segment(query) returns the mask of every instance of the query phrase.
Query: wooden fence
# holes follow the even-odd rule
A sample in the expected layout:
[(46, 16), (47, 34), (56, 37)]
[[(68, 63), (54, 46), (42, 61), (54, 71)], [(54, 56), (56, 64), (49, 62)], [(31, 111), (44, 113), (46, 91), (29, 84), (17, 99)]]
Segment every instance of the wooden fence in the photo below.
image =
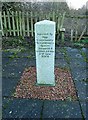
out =
[(56, 12), (54, 12), (47, 14), (39, 14), (38, 16), (38, 13), (28, 12), (17, 11), (13, 12), (15, 11), (9, 11), (11, 12), (7, 11), (8, 12), (3, 11), (1, 12), (0, 13), (0, 31), (2, 36), (33, 36), (34, 34), (34, 24), (39, 21), (45, 19), (52, 20), (50, 21), (55, 21), (56, 23), (56, 33), (58, 33), (61, 27), (62, 29), (63, 25), (65, 15), (65, 11), (62, 15), (60, 13), (58, 16), (54, 13)]

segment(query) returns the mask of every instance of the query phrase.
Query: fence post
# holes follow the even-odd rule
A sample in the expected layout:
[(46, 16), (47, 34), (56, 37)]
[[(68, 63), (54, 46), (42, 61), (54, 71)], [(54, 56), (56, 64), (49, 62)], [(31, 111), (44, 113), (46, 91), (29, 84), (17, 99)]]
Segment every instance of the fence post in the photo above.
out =
[(24, 12), (22, 12), (22, 26), (23, 36), (25, 36), (25, 23), (24, 16)]
[(31, 35), (33, 38), (33, 13), (31, 11)]
[(2, 12), (0, 10), (0, 15), (1, 21), (0, 19), (1, 28), (1, 32), (2, 36), (4, 36), (3, 27), (2, 16)]
[[(5, 11), (3, 11), (4, 19), (4, 29), (7, 30), (7, 25), (6, 18)], [(7, 32), (6, 35), (7, 37)]]
[(61, 42), (64, 43), (64, 38), (65, 28), (61, 28), (60, 30), (61, 38)]
[(75, 41), (77, 41), (77, 39), (78, 31), (76, 29), (75, 34)]
[(75, 41), (77, 41), (78, 31), (77, 32), (78, 28), (78, 20), (79, 20), (77, 16), (76, 20), (76, 24), (75, 29), (76, 29), (75, 34)]
[(53, 21), (55, 21), (55, 12), (53, 10)]
[(29, 29), (29, 17), (28, 10), (26, 14), (27, 18), (27, 36), (30, 36)]
[(46, 14), (46, 19), (49, 20), (50, 20), (50, 13)]
[(13, 29), (13, 33), (15, 37), (16, 35), (15, 30), (15, 26), (14, 15), (14, 11), (12, 11), (12, 17)]
[(59, 14), (57, 26), (57, 32), (59, 32), (60, 28), (60, 26), (61, 14)]
[(37, 21), (37, 16), (36, 15), (37, 13), (35, 11), (34, 18), (35, 24)]
[(18, 12), (16, 10), (16, 20), (17, 32), (18, 37), (19, 35), (19, 25), (18, 16)]
[(65, 16), (66, 12), (64, 12), (61, 20), (61, 24), (60, 28), (64, 27), (63, 26)]
[(20, 34), (22, 37), (22, 27), (21, 16), (21, 11), (19, 11), (19, 20), (20, 24), (19, 22), (20, 28)]
[(42, 17), (41, 16), (41, 12), (39, 16), (39, 21), (41, 21)]
[(73, 29), (71, 29), (71, 43), (73, 40)]
[[(7, 11), (7, 15), (8, 15), (8, 24), (9, 26), (8, 27), (9, 27), (9, 31), (11, 36), (11, 21), (10, 21), (10, 14), (9, 11)], [(15, 28), (15, 24), (13, 28)], [(12, 17), (14, 17), (12, 16)], [(12, 14), (13, 15), (13, 14)], [(14, 18), (13, 19), (14, 19)]]

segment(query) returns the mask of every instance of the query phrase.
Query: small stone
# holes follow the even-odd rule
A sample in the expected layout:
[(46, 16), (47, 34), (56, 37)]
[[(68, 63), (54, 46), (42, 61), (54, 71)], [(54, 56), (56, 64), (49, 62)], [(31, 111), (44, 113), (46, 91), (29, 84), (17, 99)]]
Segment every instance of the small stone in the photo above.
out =
[(11, 111), (8, 113), (11, 114), (13, 112)]

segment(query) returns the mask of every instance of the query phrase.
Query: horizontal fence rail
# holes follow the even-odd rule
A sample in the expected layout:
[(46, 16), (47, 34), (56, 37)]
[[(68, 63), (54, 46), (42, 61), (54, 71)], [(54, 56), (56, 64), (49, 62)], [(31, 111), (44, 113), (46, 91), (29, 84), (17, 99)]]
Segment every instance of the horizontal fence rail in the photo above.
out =
[(34, 24), (39, 21), (42, 20), (47, 19), (53, 21), (57, 22), (56, 23), (56, 32), (58, 33), (61, 27), (62, 29), (64, 21), (65, 16), (65, 12), (61, 15), (60, 13), (58, 16), (54, 13), (56, 12), (48, 13), (50, 14), (45, 14), (37, 15), (37, 13), (30, 12), (26, 11), (28, 12), (16, 11), (3, 11), (1, 12), (0, 10), (0, 25), (1, 23), (0, 27), (0, 31), (2, 36), (33, 36), (34, 34)]

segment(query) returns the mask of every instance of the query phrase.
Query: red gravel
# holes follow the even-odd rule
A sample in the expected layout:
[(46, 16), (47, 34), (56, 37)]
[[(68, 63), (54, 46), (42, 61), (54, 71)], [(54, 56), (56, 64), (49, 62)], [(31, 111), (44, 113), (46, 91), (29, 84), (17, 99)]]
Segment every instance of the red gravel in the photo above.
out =
[(56, 100), (67, 100), (65, 99), (76, 100), (77, 98), (76, 93), (73, 81), (70, 73), (69, 70), (59, 68), (55, 68), (55, 78), (56, 84), (53, 88), (53, 86), (36, 86), (36, 68), (34, 67), (30, 67), (27, 69), (25, 69), (21, 77), (19, 84), (17, 86), (16, 90), (14, 94), (14, 97), (19, 98), (36, 98), (41, 99)]

